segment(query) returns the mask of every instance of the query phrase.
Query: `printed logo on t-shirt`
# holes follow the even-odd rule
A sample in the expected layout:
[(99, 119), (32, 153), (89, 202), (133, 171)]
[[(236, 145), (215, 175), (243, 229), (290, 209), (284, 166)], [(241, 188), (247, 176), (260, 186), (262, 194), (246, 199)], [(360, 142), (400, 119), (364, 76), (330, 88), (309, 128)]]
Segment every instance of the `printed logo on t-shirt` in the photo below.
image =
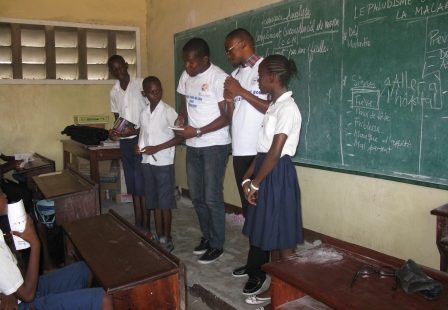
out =
[(206, 84), (204, 84), (201, 86), (201, 90), (204, 92), (207, 92), (209, 87), (208, 84), (204, 83)]
[(193, 107), (195, 108), (202, 100), (202, 98), (198, 96), (196, 96), (186, 95), (186, 97), (187, 103), (189, 107)]

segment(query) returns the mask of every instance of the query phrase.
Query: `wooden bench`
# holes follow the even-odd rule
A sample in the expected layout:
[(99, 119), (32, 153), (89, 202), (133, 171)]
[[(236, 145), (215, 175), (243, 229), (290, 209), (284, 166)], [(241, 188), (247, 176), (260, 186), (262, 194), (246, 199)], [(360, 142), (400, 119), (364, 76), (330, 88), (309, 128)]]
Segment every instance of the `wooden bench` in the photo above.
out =
[(171, 309), (176, 310), (185, 309), (185, 299), (184, 266), (180, 260), (160, 247), (155, 243), (146, 239), (142, 233), (113, 211), (108, 212), (110, 213), (62, 224), (66, 239), (67, 258), (74, 257), (85, 261), (97, 280), (108, 294), (112, 295), (115, 310), (133, 309), (137, 310), (156, 309)]
[(320, 246), (299, 253), (290, 259), (267, 264), (262, 267), (272, 277), (271, 292), (273, 309), (277, 309), (282, 305), (308, 295), (332, 308), (341, 309), (448, 309), (448, 274), (430, 268), (422, 267), (424, 272), (444, 285), (444, 291), (438, 300), (434, 301), (425, 300), (420, 294), (413, 294), (409, 295), (403, 292), (401, 288), (394, 290), (395, 282), (394, 277), (381, 277), (377, 274), (372, 274), (367, 277), (360, 276), (351, 287), (351, 283), (355, 274), (365, 265), (370, 265), (380, 268), (386, 266), (398, 268), (405, 263), (403, 260), (352, 244), (329, 237), (318, 236), (324, 242)]

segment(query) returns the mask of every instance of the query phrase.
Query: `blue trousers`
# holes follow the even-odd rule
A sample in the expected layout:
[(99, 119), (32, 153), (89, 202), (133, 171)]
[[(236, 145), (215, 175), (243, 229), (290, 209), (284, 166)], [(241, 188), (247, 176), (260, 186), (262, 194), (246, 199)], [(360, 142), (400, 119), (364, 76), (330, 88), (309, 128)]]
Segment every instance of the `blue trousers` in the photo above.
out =
[(120, 146), (122, 157), (123, 170), (124, 172), (127, 191), (130, 194), (138, 196), (144, 196), (144, 181), (142, 169), (141, 164), (142, 158), (142, 154), (136, 155), (134, 149), (138, 142), (138, 136), (131, 139), (120, 139)]
[(87, 288), (88, 283), (89, 269), (84, 262), (78, 262), (39, 277), (35, 299), (30, 303), (21, 303), (19, 306), (20, 310), (28, 309), (33, 305), (35, 309), (40, 310), (81, 309), (92, 310), (101, 309), (103, 296), (105, 293), (102, 288)]
[(197, 214), (202, 234), (205, 239), (209, 240), (210, 247), (219, 249), (223, 248), (225, 237), (225, 213), (223, 195), (223, 181), (228, 157), (229, 145), (216, 145), (213, 146), (197, 148), (188, 146), (186, 158), (187, 162), (187, 175), (189, 190), (193, 205)]

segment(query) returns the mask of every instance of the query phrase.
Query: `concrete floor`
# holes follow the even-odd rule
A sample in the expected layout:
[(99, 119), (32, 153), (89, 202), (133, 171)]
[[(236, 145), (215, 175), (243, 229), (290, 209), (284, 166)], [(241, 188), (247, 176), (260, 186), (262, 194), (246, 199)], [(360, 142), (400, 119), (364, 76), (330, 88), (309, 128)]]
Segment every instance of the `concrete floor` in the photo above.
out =
[[(226, 214), (226, 240), (223, 255), (216, 261), (207, 265), (202, 265), (197, 262), (198, 257), (192, 253), (193, 249), (199, 242), (201, 236), (195, 211), (189, 199), (182, 197), (177, 201), (177, 209), (173, 210), (172, 235), (175, 248), (172, 253), (184, 262), (186, 270), (187, 300), (187, 309), (198, 310), (218, 309), (223, 310), (245, 309), (254, 310), (267, 304), (254, 306), (245, 303), (245, 297), (241, 292), (247, 278), (234, 278), (231, 274), (233, 269), (245, 264), (248, 246), (247, 238), (241, 234), (243, 219), (241, 215)], [(114, 210), (130, 222), (134, 223), (133, 205), (129, 203), (116, 204), (111, 199), (103, 202), (103, 213), (110, 209)]]

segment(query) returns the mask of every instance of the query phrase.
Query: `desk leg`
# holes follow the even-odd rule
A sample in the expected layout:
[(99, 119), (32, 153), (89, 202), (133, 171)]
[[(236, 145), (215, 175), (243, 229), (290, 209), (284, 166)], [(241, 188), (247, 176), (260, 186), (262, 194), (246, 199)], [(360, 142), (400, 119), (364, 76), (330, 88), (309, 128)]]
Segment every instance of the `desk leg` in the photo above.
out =
[(448, 271), (448, 250), (445, 244), (442, 244), (441, 240), (444, 236), (446, 233), (447, 228), (448, 224), (447, 218), (443, 216), (437, 216), (436, 231), (436, 242), (440, 255), (440, 270), (446, 272)]
[(271, 301), (272, 309), (275, 309), (281, 305), (290, 301), (293, 301), (306, 295), (303, 292), (287, 283), (276, 277), (271, 275)]
[(97, 156), (96, 156), (91, 153), (90, 158), (90, 169), (91, 179), (99, 185), (100, 184), (100, 180), (99, 169), (98, 160)]
[(63, 168), (66, 169), (68, 164), (70, 163), (71, 159), (70, 152), (69, 152), (64, 149), (63, 152)]
[(95, 152), (91, 152), (90, 155), (90, 175), (92, 180), (97, 184), (98, 184), (98, 197), (100, 209), (100, 215), (101, 213), (102, 206), (101, 195), (101, 187), (99, 170), (98, 157)]

